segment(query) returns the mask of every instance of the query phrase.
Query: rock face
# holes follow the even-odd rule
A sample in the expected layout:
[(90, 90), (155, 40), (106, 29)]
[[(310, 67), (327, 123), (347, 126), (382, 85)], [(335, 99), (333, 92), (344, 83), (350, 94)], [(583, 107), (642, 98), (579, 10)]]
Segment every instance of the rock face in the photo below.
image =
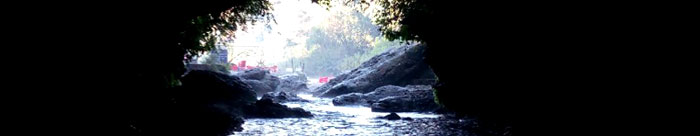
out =
[(283, 92), (267, 92), (269, 93), (264, 94), (261, 99), (270, 99), (277, 103), (290, 102), (308, 102), (310, 101), (301, 98), (291, 93)]
[(255, 69), (246, 70), (238, 75), (246, 80), (243, 81), (250, 85), (255, 92), (256, 92), (257, 96), (261, 96), (266, 93), (270, 92), (274, 92), (280, 84), (280, 80), (278, 77), (271, 75), (269, 71), (262, 69), (257, 68)]
[(374, 57), (367, 61), (362, 63), (359, 67), (349, 72), (344, 73), (331, 80), (327, 83), (317, 88), (313, 91), (315, 96), (326, 97), (334, 97), (340, 95), (351, 93), (367, 93), (374, 90), (378, 87), (389, 85), (393, 85), (402, 86), (414, 84), (419, 85), (424, 85), (433, 84), (435, 81), (435, 75), (423, 60), (425, 45), (407, 45), (390, 50)]
[(427, 85), (411, 85), (404, 87), (397, 86), (391, 85), (386, 85), (388, 86), (383, 86), (378, 88), (371, 92), (367, 93), (365, 99), (367, 99), (371, 103), (375, 102), (383, 98), (394, 96), (403, 96), (415, 94), (416, 91), (422, 91), (431, 90), (431, 87)]
[(279, 92), (291, 92), (295, 93), (300, 92), (308, 92), (309, 90), (307, 86), (307, 82), (308, 82), (306, 75), (302, 73), (294, 73), (292, 74), (284, 75), (280, 77), (280, 85), (275, 89)]
[(246, 106), (245, 111), (245, 118), (279, 118), (300, 117), (314, 117), (311, 113), (300, 108), (290, 108), (284, 105), (279, 104), (274, 102), (270, 99), (262, 99), (255, 102), (255, 104), (250, 105)]
[(253, 104), (256, 100), (256, 94), (249, 85), (245, 83), (237, 76), (231, 76), (215, 72), (195, 70), (189, 72), (181, 79), (182, 85), (179, 99), (175, 99), (179, 103), (191, 103), (189, 102), (204, 103), (202, 102), (213, 104), (211, 103), (223, 104), (231, 107), (235, 107), (239, 108), (244, 105)]
[[(241, 131), (243, 122), (243, 107), (252, 104), (256, 101), (255, 95), (250, 86), (244, 83), (240, 78), (210, 71), (196, 70), (191, 70), (181, 80), (182, 86), (173, 89), (174, 95), (172, 99), (174, 110), (159, 116), (164, 116), (174, 114), (172, 119), (163, 119), (163, 121), (173, 121), (170, 123), (162, 123), (165, 125), (174, 125), (169, 129), (182, 129), (188, 131), (177, 131), (181, 134), (186, 135), (192, 134), (199, 135), (211, 135), (226, 134), (235, 131)], [(155, 108), (164, 108), (162, 107), (152, 107)]]
[[(299, 117), (312, 117), (311, 113), (299, 108), (289, 108), (283, 105), (276, 103), (269, 99), (256, 100), (256, 95), (251, 86), (245, 83), (242, 79), (237, 76), (231, 76), (221, 73), (203, 70), (191, 70), (181, 80), (182, 86), (173, 89), (174, 94), (173, 98), (173, 110), (157, 117), (173, 114), (171, 118), (165, 118), (160, 120), (164, 122), (170, 121), (170, 123), (162, 123), (164, 128), (187, 130), (174, 135), (212, 135), (229, 134), (234, 131), (240, 131), (244, 128), (240, 127), (244, 122), (243, 118), (276, 118)], [(163, 108), (161, 107), (152, 107), (155, 108)]]
[(389, 85), (380, 87), (369, 93), (364, 94), (356, 93), (347, 94), (335, 97), (332, 101), (334, 105), (356, 105), (371, 106), (372, 111), (381, 112), (425, 112), (438, 110), (439, 106), (434, 101), (433, 91), (431, 86), (425, 85), (408, 85), (404, 87)]

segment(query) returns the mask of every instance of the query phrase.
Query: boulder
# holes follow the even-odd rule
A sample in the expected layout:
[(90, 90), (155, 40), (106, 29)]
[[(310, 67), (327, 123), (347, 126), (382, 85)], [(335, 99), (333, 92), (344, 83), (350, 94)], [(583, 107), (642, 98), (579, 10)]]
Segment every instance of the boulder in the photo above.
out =
[[(243, 122), (243, 108), (256, 102), (256, 96), (249, 85), (245, 83), (238, 77), (210, 71), (202, 70), (191, 70), (186, 73), (181, 80), (181, 86), (164, 91), (164, 93), (172, 93), (172, 97), (166, 100), (171, 103), (163, 103), (143, 110), (157, 109), (163, 113), (152, 113), (152, 116), (143, 116), (158, 123), (158, 125), (143, 125), (138, 122), (134, 124), (134, 127), (145, 130), (169, 130), (151, 133), (151, 131), (142, 131), (146, 135), (159, 135), (163, 134), (174, 135), (214, 135), (229, 134), (234, 131), (241, 131)], [(166, 132), (173, 132), (171, 134)]]
[(257, 80), (244, 80), (244, 82), (248, 84), (253, 88), (251, 89), (255, 90), (257, 96), (260, 96), (264, 94), (269, 92), (273, 92), (275, 91), (274, 89), (269, 87), (268, 85), (261, 81)]
[(270, 99), (277, 103), (290, 102), (310, 102), (307, 100), (303, 99), (299, 97), (294, 94), (285, 92), (271, 92), (264, 94), (261, 99)]
[(252, 80), (261, 80), (265, 78), (270, 74), (269, 71), (263, 69), (257, 68), (253, 68), (255, 69), (250, 69), (246, 70), (239, 74), (239, 76), (245, 79)]
[(429, 86), (411, 86), (403, 87), (392, 85), (388, 85), (386, 86), (378, 87), (373, 91), (366, 94), (365, 95), (365, 99), (367, 99), (372, 103), (377, 101), (380, 99), (392, 96), (400, 96), (409, 95), (413, 90), (410, 89), (416, 89), (419, 87), (423, 87), (423, 89), (425, 89), (424, 87), (431, 87)]
[(271, 75), (269, 71), (263, 69), (258, 68), (252, 69), (246, 70), (240, 73), (237, 75), (245, 79), (244, 81), (251, 86), (258, 96), (262, 96), (264, 94), (269, 92), (273, 92), (277, 89), (280, 84), (280, 80), (278, 77)]
[(299, 72), (294, 72), (296, 73), (287, 74), (279, 77), (282, 79), (288, 79), (294, 81), (304, 82), (304, 83), (308, 82), (307, 76), (303, 73)]
[(438, 109), (439, 107), (434, 101), (433, 99), (419, 98), (414, 97), (410, 96), (395, 96), (391, 97), (387, 97), (376, 102), (371, 105), (371, 110), (374, 112), (417, 112), (434, 111)]
[(335, 106), (354, 105), (371, 106), (372, 111), (381, 112), (431, 112), (436, 110), (440, 107), (435, 103), (433, 93), (432, 87), (427, 85), (409, 85), (402, 87), (390, 85), (380, 87), (369, 93), (364, 94), (358, 93), (354, 93), (337, 96), (332, 101)]
[(215, 104), (220, 105), (222, 104), (231, 107), (239, 108), (245, 105), (253, 103), (257, 100), (255, 92), (253, 92), (252, 88), (238, 77), (236, 76), (231, 76), (220, 73), (210, 71), (198, 70), (189, 71), (181, 80), (182, 85), (177, 93), (175, 100), (178, 103), (191, 104), (200, 104), (211, 105)]
[(300, 92), (307, 92), (310, 90), (307, 86), (307, 81), (308, 83), (307, 77), (302, 73), (292, 73), (294, 74), (289, 74), (281, 76), (280, 79), (280, 84), (277, 88), (276, 91), (281, 92), (291, 92), (295, 93)]
[(425, 49), (425, 45), (407, 45), (392, 49), (374, 57), (367, 61), (362, 63), (358, 68), (340, 75), (314, 90), (313, 93), (315, 96), (326, 97), (334, 97), (340, 95), (351, 93), (367, 93), (374, 90), (379, 87), (387, 85), (392, 85), (403, 86), (412, 84), (425, 85), (433, 84), (436, 80), (436, 76), (423, 60), (424, 53)]
[(381, 117), (378, 118), (392, 120), (398, 120), (402, 118), (394, 112), (391, 112), (391, 113), (385, 116)]
[(407, 89), (406, 94), (397, 96), (391, 96), (383, 98), (371, 104), (371, 110), (375, 112), (420, 112), (433, 111), (438, 110), (440, 106), (435, 103), (432, 88), (429, 86), (407, 86), (406, 89)]
[(187, 63), (186, 68), (188, 71), (197, 70), (212, 71), (224, 74), (226, 74), (230, 73), (227, 67), (228, 66), (226, 66), (222, 64), (188, 64)]
[(358, 93), (350, 93), (352, 94), (347, 94), (335, 97), (332, 101), (332, 102), (335, 106), (352, 105), (368, 105), (366, 99), (364, 98), (364, 94)]
[(314, 117), (311, 113), (300, 108), (290, 108), (284, 105), (279, 104), (274, 102), (270, 99), (262, 99), (255, 102), (255, 104), (250, 105), (246, 106), (245, 111), (245, 118), (282, 118), (303, 117)]

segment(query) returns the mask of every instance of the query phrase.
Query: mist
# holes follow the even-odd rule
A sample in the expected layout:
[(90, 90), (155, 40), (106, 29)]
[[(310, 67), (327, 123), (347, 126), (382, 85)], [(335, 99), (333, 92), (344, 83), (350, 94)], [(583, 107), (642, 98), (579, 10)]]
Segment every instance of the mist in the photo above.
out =
[[(223, 40), (218, 43), (218, 47), (227, 50), (227, 58), (226, 62), (229, 66), (238, 64), (245, 61), (248, 66), (261, 67), (276, 67), (279, 74), (289, 73), (294, 71), (304, 73), (311, 77), (334, 76), (355, 68), (365, 61), (378, 54), (396, 46), (404, 45), (397, 41), (393, 42), (386, 39), (380, 34), (378, 26), (373, 23), (372, 17), (373, 9), (360, 9), (336, 2), (327, 7), (307, 1), (293, 1), (273, 0), (272, 4), (274, 21), (267, 23), (248, 24), (248, 28), (243, 31), (237, 31), (233, 40)], [(198, 62), (203, 64), (210, 55), (205, 54), (201, 56)]]

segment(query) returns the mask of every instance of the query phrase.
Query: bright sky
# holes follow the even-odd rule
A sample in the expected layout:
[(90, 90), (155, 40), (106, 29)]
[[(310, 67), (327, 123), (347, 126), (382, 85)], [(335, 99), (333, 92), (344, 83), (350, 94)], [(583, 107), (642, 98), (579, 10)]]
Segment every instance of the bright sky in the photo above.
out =
[[(232, 43), (227, 43), (229, 52), (229, 59), (233, 59), (232, 63), (236, 63), (242, 60), (246, 60), (250, 64), (256, 65), (259, 60), (264, 60), (265, 65), (270, 66), (280, 62), (291, 56), (300, 56), (303, 49), (285, 48), (288, 39), (301, 45), (305, 44), (306, 37), (299, 32), (302, 30), (306, 30), (322, 22), (328, 16), (329, 12), (323, 7), (308, 0), (271, 0), (273, 7), (272, 13), (277, 23), (271, 22), (269, 24), (261, 23), (257, 23), (249, 26), (247, 31), (239, 31), (235, 33), (236, 37)], [(304, 15), (309, 17), (308, 23), (302, 23), (305, 18)], [(268, 24), (271, 28), (266, 28)], [(248, 51), (248, 54), (243, 53)]]

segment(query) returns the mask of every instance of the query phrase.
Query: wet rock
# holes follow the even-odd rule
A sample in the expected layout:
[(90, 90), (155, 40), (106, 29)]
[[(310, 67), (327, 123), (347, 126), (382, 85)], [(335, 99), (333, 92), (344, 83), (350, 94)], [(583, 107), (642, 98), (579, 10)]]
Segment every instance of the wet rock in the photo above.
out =
[(246, 118), (283, 118), (314, 117), (311, 113), (300, 108), (290, 108), (284, 105), (278, 103), (274, 103), (272, 99), (262, 99), (255, 102), (257, 103), (250, 105), (246, 106), (245, 110), (244, 110)]
[(432, 87), (424, 85), (411, 85), (398, 89), (403, 90), (402, 94), (395, 96), (391, 96), (379, 99), (379, 100), (371, 104), (372, 111), (381, 112), (431, 112), (439, 109), (439, 105), (435, 103), (433, 93)]
[(244, 81), (251, 86), (258, 96), (261, 96), (266, 93), (270, 92), (274, 92), (280, 84), (280, 80), (278, 77), (271, 75), (269, 71), (267, 70), (262, 69), (258, 68), (253, 69), (247, 70), (238, 74), (241, 77), (245, 79)]
[(282, 79), (287, 79), (300, 82), (308, 82), (307, 76), (304, 73), (296, 72), (295, 73), (287, 74), (279, 77)]
[(353, 93), (336, 96), (333, 100), (334, 105), (357, 105), (370, 106), (375, 102), (383, 98), (391, 96), (398, 96), (407, 95), (408, 91), (408, 89), (402, 87), (390, 85), (386, 86), (383, 86), (378, 88), (371, 92), (366, 94), (358, 93)]
[(430, 87), (428, 86), (411, 86), (403, 87), (392, 85), (389, 85), (385, 86), (379, 87), (373, 91), (366, 94), (365, 95), (365, 99), (367, 99), (371, 102), (375, 102), (383, 98), (389, 97), (392, 96), (403, 96), (407, 95), (412, 94), (414, 90), (419, 89), (427, 89), (424, 87)]
[(211, 64), (188, 64), (187, 63), (186, 68), (188, 71), (197, 70), (211, 71), (220, 73), (224, 74), (228, 74), (229, 72), (229, 71), (225, 65)]
[(261, 81), (267, 85), (269, 87), (275, 89), (280, 85), (280, 79), (278, 77), (270, 75), (267, 76), (267, 77), (262, 80), (259, 81)]
[(295, 92), (293, 93), (300, 92), (306, 92), (310, 91), (307, 85), (308, 80), (305, 74), (301, 73), (294, 73), (292, 74), (284, 75), (280, 77), (280, 84), (277, 89), (278, 92)]
[[(427, 102), (420, 102), (420, 99), (415, 99), (409, 96), (391, 96), (393, 97), (388, 97), (380, 100), (377, 102), (372, 104), (370, 109), (374, 112), (408, 112), (429, 111), (433, 111), (438, 108), (435, 106), (422, 107), (421, 104), (425, 104)], [(435, 102), (431, 101), (429, 102), (433, 103)]]
[(364, 98), (364, 94), (358, 93), (350, 93), (352, 94), (347, 94), (335, 97), (332, 101), (332, 102), (335, 106), (352, 105), (368, 105), (367, 102), (368, 101)]
[(380, 118), (391, 120), (398, 120), (402, 118), (397, 114), (394, 112), (391, 113), (383, 117)]
[[(467, 121), (461, 121), (453, 119), (441, 118), (416, 118), (406, 123), (406, 126), (398, 126), (391, 130), (394, 133), (403, 133), (407, 135), (438, 135), (442, 136), (443, 135), (450, 136), (473, 135), (477, 135), (469, 132), (469, 126), (478, 126)], [(419, 131), (404, 131), (406, 130), (421, 130)], [(404, 120), (407, 118), (401, 118)]]
[(255, 90), (257, 96), (261, 96), (263, 94), (270, 92), (274, 92), (274, 89), (270, 87), (268, 85), (261, 81), (257, 80), (245, 80), (243, 81), (248, 84), (253, 88), (251, 89)]
[(291, 93), (283, 92), (267, 92), (269, 93), (264, 94), (261, 99), (270, 99), (277, 103), (290, 102), (308, 102), (310, 101), (301, 98)]
[(405, 117), (403, 118), (402, 119), (402, 120), (411, 121), (413, 121), (413, 119), (409, 117)]
[(431, 112), (436, 110), (440, 107), (435, 103), (433, 94), (432, 87), (427, 85), (408, 85), (405, 87), (386, 85), (378, 88), (371, 92), (366, 94), (354, 93), (337, 96), (332, 100), (333, 104), (338, 106), (347, 105), (357, 105), (370, 106), (374, 112)]
[(265, 78), (270, 74), (269, 71), (263, 69), (257, 68), (252, 69), (246, 70), (239, 74), (239, 76), (245, 79), (254, 80), (261, 80)]
[(349, 72), (344, 73), (331, 80), (327, 83), (319, 87), (314, 90), (314, 96), (327, 97), (334, 97), (340, 95), (351, 93), (367, 93), (374, 90), (379, 87), (387, 85), (392, 85), (403, 86), (411, 84), (418, 84), (427, 85), (435, 83), (435, 75), (429, 67), (423, 61), (423, 54), (425, 49), (425, 45), (407, 45), (390, 50), (374, 57), (367, 61), (362, 63), (359, 67)]

